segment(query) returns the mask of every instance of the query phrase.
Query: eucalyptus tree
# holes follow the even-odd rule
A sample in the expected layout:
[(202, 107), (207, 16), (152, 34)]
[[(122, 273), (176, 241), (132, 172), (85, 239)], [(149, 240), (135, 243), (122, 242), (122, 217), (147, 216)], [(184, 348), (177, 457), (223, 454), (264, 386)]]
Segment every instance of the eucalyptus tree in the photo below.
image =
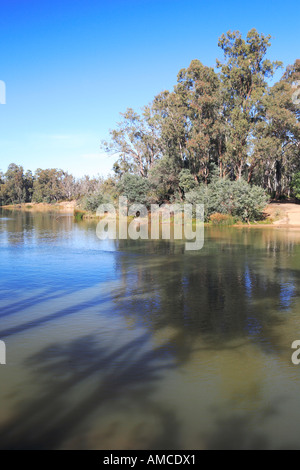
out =
[(151, 106), (144, 107), (141, 115), (137, 114), (132, 108), (128, 108), (125, 113), (121, 113), (122, 119), (117, 125), (117, 128), (110, 131), (110, 141), (104, 141), (102, 145), (108, 153), (117, 155), (119, 159), (118, 165), (121, 166), (122, 161), (130, 165), (133, 171), (144, 177), (146, 177), (149, 170), (157, 159), (161, 156), (161, 151), (159, 143), (158, 132), (156, 121), (153, 117)]
[(32, 179), (30, 182), (30, 174), (28, 173), (26, 179), (23, 167), (19, 165), (13, 163), (9, 165), (7, 170), (3, 178), (3, 183), (1, 186), (1, 198), (4, 204), (18, 203), (19, 204), (24, 203), (28, 201), (30, 185), (32, 185)]
[(33, 193), (32, 198), (34, 202), (44, 202), (49, 203), (63, 199), (64, 197), (63, 179), (65, 174), (63, 170), (53, 169), (44, 169), (38, 168), (35, 173), (34, 178), (33, 189)]
[(220, 69), (224, 100), (224, 118), (226, 119), (228, 136), (226, 144), (226, 160), (232, 167), (236, 178), (240, 179), (251, 161), (251, 145), (256, 124), (260, 121), (261, 100), (267, 89), (267, 79), (273, 76), (276, 69), (281, 66), (281, 62), (270, 62), (265, 56), (270, 44), (271, 35), (265, 36), (252, 29), (248, 33), (245, 41), (239, 31), (228, 32), (220, 37), (218, 44), (224, 54), (225, 63), (217, 62), (217, 67)]
[(187, 142), (186, 142), (188, 166), (192, 174), (195, 175), (198, 181), (202, 180), (207, 183), (211, 168), (216, 164), (222, 167), (222, 159), (224, 151), (224, 145), (223, 120), (221, 110), (221, 96), (220, 81), (218, 76), (212, 68), (204, 66), (199, 60), (193, 60), (187, 69), (182, 69), (178, 75), (178, 83), (175, 89), (175, 93), (180, 96), (184, 106), (186, 114)]
[(160, 145), (163, 156), (172, 159), (174, 163), (178, 167), (178, 171), (185, 166), (188, 158), (187, 148), (187, 144), (189, 132), (189, 126), (187, 120), (187, 110), (186, 105), (183, 100), (181, 94), (176, 92), (163, 91), (154, 98), (153, 103), (153, 107), (159, 130)]
[(256, 128), (252, 168), (254, 169), (255, 165), (262, 168), (263, 178), (261, 182), (274, 196), (278, 197), (285, 193), (289, 196), (291, 181), (294, 173), (300, 170), (300, 163), (299, 159), (300, 155), (300, 132), (299, 109), (293, 100), (294, 90), (291, 83), (286, 78), (286, 73), (282, 79), (271, 88), (262, 100), (263, 109), (262, 114), (263, 118)]

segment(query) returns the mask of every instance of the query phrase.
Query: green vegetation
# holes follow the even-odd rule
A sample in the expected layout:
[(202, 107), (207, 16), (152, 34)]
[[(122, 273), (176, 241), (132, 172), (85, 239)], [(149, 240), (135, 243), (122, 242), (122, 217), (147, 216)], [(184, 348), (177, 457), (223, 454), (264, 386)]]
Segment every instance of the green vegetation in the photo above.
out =
[[(0, 174), (0, 204), (30, 202), (47, 202), (54, 203), (60, 200), (78, 199), (83, 210), (94, 212), (100, 203), (113, 202), (121, 195), (127, 196), (129, 203), (136, 202), (148, 205), (152, 203), (205, 203), (205, 220), (217, 223), (238, 219), (247, 222), (261, 219), (264, 208), (269, 198), (283, 199), (293, 196), (300, 198), (300, 108), (292, 98), (300, 78), (300, 59), (287, 68), (278, 82), (270, 86), (268, 81), (281, 66), (280, 62), (271, 62), (266, 56), (270, 43), (270, 36), (265, 36), (252, 29), (244, 40), (239, 32), (229, 32), (221, 36), (218, 44), (224, 55), (223, 62), (217, 61), (215, 70), (202, 64), (199, 60), (193, 60), (188, 68), (179, 71), (176, 84), (172, 91), (163, 91), (138, 113), (130, 108), (121, 114), (122, 118), (115, 129), (110, 131), (110, 139), (101, 145), (108, 152), (119, 156), (113, 167), (114, 175), (106, 179), (84, 177), (78, 180), (61, 169), (37, 169), (34, 175), (29, 171), (24, 173), (23, 167), (11, 164), (5, 174)], [(213, 217), (215, 213), (223, 215)]]
[(94, 192), (96, 193), (89, 194), (84, 196), (80, 201), (80, 206), (85, 210), (91, 212), (96, 212), (96, 211), (100, 204), (103, 204), (111, 202), (111, 201), (108, 195), (103, 193), (104, 192)]
[(79, 221), (83, 219), (84, 217), (85, 212), (77, 209), (75, 209), (74, 212), (74, 217), (76, 221)]
[(293, 191), (294, 196), (298, 199), (300, 200), (300, 172), (296, 172), (298, 173), (294, 174), (293, 179), (292, 177), (291, 187)]
[(146, 204), (150, 201), (148, 196), (151, 186), (149, 180), (138, 175), (135, 175), (127, 173), (122, 176), (118, 186), (118, 190), (119, 190), (121, 194), (127, 197), (129, 203), (135, 203)]
[(264, 190), (257, 186), (251, 186), (246, 181), (242, 180), (231, 181), (227, 179), (221, 179), (214, 177), (209, 185), (201, 184), (196, 188), (187, 193), (185, 198), (188, 203), (197, 204), (204, 204), (205, 210), (205, 221), (209, 221), (214, 213), (228, 214), (246, 222), (250, 220), (260, 219), (267, 202), (267, 198)]

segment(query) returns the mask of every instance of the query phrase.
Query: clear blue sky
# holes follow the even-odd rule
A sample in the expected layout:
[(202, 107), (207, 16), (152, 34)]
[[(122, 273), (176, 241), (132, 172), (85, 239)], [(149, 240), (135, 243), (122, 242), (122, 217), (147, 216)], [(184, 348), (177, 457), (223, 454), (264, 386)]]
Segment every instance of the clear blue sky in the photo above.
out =
[(8, 164), (12, 162), (23, 165), (25, 169), (56, 167), (65, 169), (78, 176), (85, 174), (107, 174), (114, 160), (102, 154), (99, 149), (101, 140), (107, 138), (109, 129), (114, 127), (119, 118), (119, 113), (130, 107), (137, 109), (150, 102), (154, 95), (165, 89), (171, 89), (175, 83), (178, 71), (196, 58), (206, 65), (215, 66), (215, 58), (223, 59), (217, 44), (220, 35), (229, 30), (240, 30), (244, 35), (253, 27), (265, 34), (271, 34), (273, 38), (268, 58), (282, 60), (286, 66), (300, 56), (299, 24), (300, 0), (281, 1), (257, 0), (246, 2), (236, 1), (164, 0), (0, 0), (0, 80), (5, 81), (7, 89), (6, 105), (0, 105), (0, 169), (6, 171)]

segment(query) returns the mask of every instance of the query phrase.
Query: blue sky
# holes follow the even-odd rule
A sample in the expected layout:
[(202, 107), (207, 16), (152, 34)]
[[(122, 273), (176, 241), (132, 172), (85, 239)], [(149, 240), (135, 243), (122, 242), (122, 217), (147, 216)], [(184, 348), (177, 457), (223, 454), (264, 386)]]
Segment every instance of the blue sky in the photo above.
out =
[(240, 30), (244, 35), (253, 27), (265, 34), (271, 34), (273, 38), (268, 57), (272, 60), (282, 60), (285, 66), (300, 57), (299, 23), (300, 3), (294, 0), (288, 2), (264, 0), (248, 2), (234, 1), (158, 0), (0, 0), (0, 79), (6, 82), (6, 105), (0, 105), (0, 169), (4, 171), (11, 162), (23, 165), (27, 169), (57, 167), (72, 172), (75, 176), (100, 174), (107, 175), (115, 159), (100, 152), (100, 141), (107, 138), (109, 129), (114, 128), (120, 114), (128, 107), (138, 109), (152, 100), (154, 95), (165, 89), (171, 89), (176, 82), (176, 76), (180, 69), (188, 66), (191, 60), (196, 58), (209, 66), (215, 66), (216, 58), (222, 59), (221, 51), (217, 45), (219, 36), (229, 30)]

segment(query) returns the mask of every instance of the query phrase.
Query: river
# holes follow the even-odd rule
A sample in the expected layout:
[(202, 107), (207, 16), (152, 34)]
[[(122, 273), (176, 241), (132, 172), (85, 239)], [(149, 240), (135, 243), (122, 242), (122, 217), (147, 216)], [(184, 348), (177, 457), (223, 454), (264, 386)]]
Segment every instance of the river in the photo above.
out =
[(96, 221), (74, 221), (70, 216), (47, 213), (36, 213), (1, 210), (0, 215), (0, 339), (6, 344), (6, 365), (0, 365), (0, 448), (18, 449), (300, 449), (300, 367), (292, 363), (292, 342), (300, 338), (300, 232), (295, 229), (206, 227), (204, 248), (199, 251), (186, 251), (182, 241), (152, 240), (99, 240), (96, 235)]

